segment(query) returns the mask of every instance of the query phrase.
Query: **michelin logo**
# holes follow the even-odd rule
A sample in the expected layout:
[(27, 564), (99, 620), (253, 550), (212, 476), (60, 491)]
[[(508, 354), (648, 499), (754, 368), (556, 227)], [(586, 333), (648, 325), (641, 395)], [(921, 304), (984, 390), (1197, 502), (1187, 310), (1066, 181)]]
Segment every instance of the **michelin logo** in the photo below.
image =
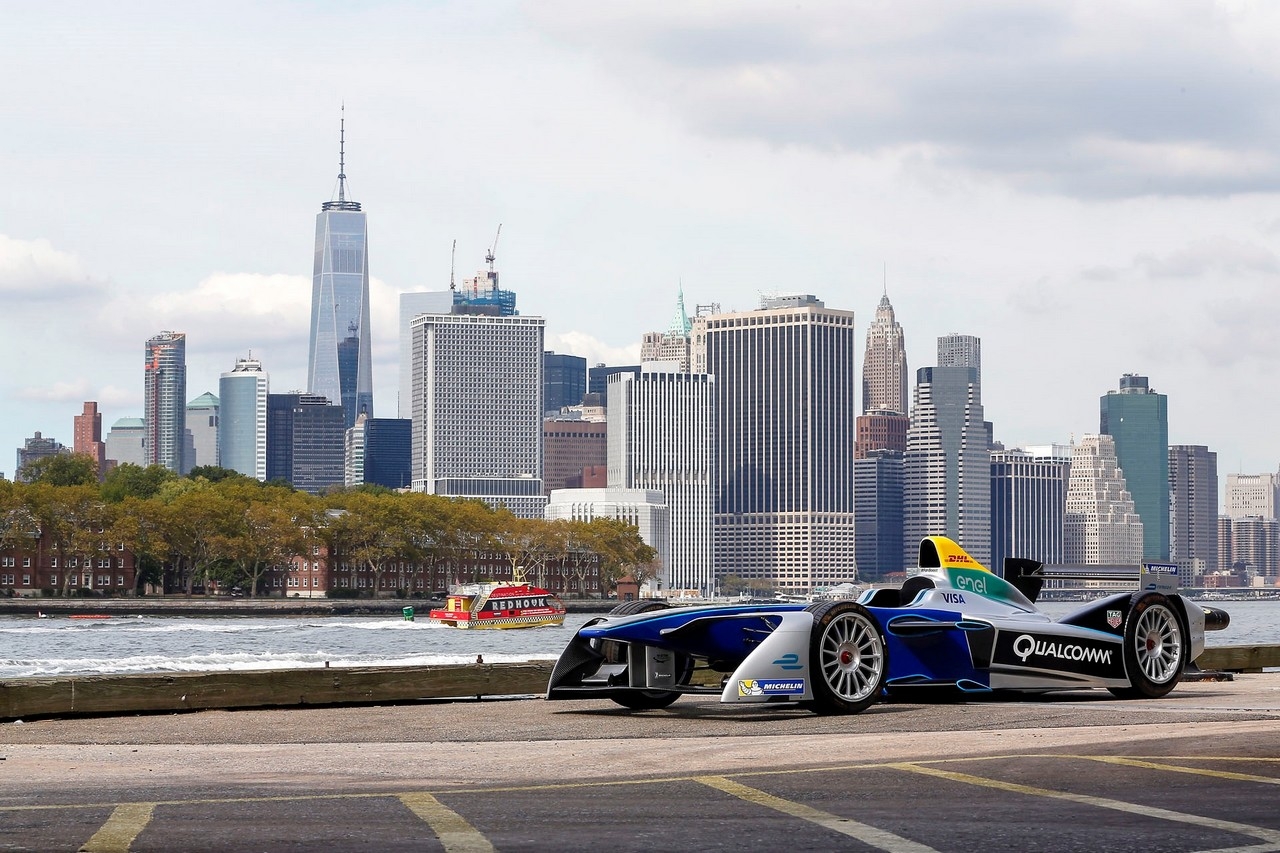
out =
[(1028, 634), (1022, 634), (1015, 639), (1012, 648), (1013, 652), (1024, 664), (1031, 655), (1073, 661), (1106, 664), (1111, 664), (1113, 649), (1087, 646), (1065, 642), (1055, 642), (1040, 640)]
[(806, 687), (804, 679), (751, 679), (738, 681), (738, 695), (743, 697), (754, 696), (785, 695), (804, 694)]

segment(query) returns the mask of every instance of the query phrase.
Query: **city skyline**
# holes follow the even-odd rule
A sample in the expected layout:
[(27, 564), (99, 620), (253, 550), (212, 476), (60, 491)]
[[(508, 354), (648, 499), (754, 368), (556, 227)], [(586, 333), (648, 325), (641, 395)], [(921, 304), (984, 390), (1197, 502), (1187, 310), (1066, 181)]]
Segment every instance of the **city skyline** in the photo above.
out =
[[(126, 10), (15, 8), (7, 20), (21, 36), (5, 61), (24, 86), (0, 95), (16, 129), (3, 155), (10, 201), (0, 212), (0, 283), (9, 319), (6, 357), (29, 367), (0, 382), (0, 442), (16, 448), (37, 430), (68, 445), (83, 400), (98, 401), (105, 427), (144, 410), (135, 366), (138, 343), (164, 328), (188, 333), (188, 399), (216, 389), (219, 376), (251, 349), (281, 389), (305, 390), (312, 236), (305, 224), (333, 174), (332, 126), (345, 98), (348, 142), (360, 151), (352, 191), (375, 218), (370, 311), (377, 418), (396, 414), (396, 298), (475, 273), (492, 249), (525, 314), (547, 317), (547, 349), (614, 364), (636, 364), (643, 332), (665, 328), (681, 283), (687, 302), (750, 311), (761, 293), (819, 292), (828, 306), (857, 313), (861, 338), (886, 286), (905, 333), (911, 371), (923, 366), (936, 338), (955, 330), (984, 340), (983, 405), (1005, 446), (1059, 443), (1096, 430), (1096, 398), (1125, 373), (1145, 374), (1169, 399), (1169, 443), (1209, 446), (1222, 474), (1280, 469), (1280, 447), (1268, 430), (1280, 403), (1262, 394), (1279, 351), (1267, 319), (1279, 304), (1280, 162), (1269, 150), (1280, 80), (1280, 12), (1266, 7), (1121, 7), (937, 4), (907, 20), (890, 9), (817, 3), (802, 10), (733, 5), (613, 8), (553, 2), (411, 9), (370, 3), (335, 11), (274, 4), (229, 15), (143, 4)], [(33, 364), (55, 311), (77, 317), (93, 333), (65, 337)], [(354, 44), (377, 62), (333, 62)]]

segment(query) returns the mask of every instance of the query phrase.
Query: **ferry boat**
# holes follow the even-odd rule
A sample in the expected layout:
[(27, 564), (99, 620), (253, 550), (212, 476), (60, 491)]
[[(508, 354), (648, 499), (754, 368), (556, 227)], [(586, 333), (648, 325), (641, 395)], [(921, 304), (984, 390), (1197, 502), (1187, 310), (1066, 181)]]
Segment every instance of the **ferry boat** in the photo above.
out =
[(566, 613), (565, 606), (559, 597), (545, 589), (528, 584), (519, 574), (513, 582), (491, 582), (459, 585), (449, 592), (444, 609), (429, 610), (428, 621), (459, 628), (506, 629), (563, 625)]

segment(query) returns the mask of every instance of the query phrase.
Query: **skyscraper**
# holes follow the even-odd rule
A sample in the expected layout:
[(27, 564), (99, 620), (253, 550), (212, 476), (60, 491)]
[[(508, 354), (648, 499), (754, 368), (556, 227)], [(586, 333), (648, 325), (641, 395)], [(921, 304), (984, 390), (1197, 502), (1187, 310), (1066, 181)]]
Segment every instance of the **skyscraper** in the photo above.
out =
[(691, 335), (692, 323), (685, 308), (682, 287), (678, 294), (675, 312), (666, 331), (645, 333), (642, 338), (641, 355), (641, 362), (665, 361), (675, 363), (679, 371), (688, 373), (691, 368)]
[(401, 293), (399, 299), (399, 374), (398, 419), (412, 419), (412, 375), (413, 355), (411, 322), (415, 317), (425, 313), (446, 314), (451, 312), (454, 301), (454, 290), (420, 291)]
[(346, 200), (345, 180), (345, 123), (344, 119), (340, 135), (340, 162), (337, 199), (323, 203), (321, 212), (317, 215), (308, 368), (308, 391), (341, 403), (347, 428), (353, 425), (358, 412), (373, 414), (373, 388), (371, 374), (370, 309), (366, 216), (358, 202)]
[(105, 440), (107, 461), (120, 465), (133, 464), (144, 467), (147, 465), (144, 448), (146, 425), (142, 418), (127, 417), (118, 419), (109, 430)]
[(494, 506), (503, 505), (520, 517), (541, 518), (547, 497), (543, 494), (543, 346), (546, 320), (539, 317), (458, 314), (423, 314), (412, 319), (413, 347), (412, 380), (413, 489), (433, 494), (478, 498)]
[(1277, 518), (1277, 509), (1280, 504), (1280, 477), (1273, 473), (1265, 474), (1227, 474), (1225, 501), (1225, 514), (1232, 518), (1242, 518), (1252, 516), (1267, 518)]
[(562, 418), (548, 418), (543, 421), (544, 455), (544, 493), (549, 496), (552, 490), (567, 488), (582, 487), (581, 479), (584, 468), (604, 467), (607, 460), (607, 422)]
[(544, 406), (548, 416), (556, 415), (563, 408), (580, 404), (586, 392), (587, 368), (586, 358), (547, 351), (544, 355)]
[(1147, 377), (1134, 374), (1121, 376), (1119, 391), (1110, 391), (1100, 399), (1100, 432), (1114, 438), (1116, 456), (1136, 510), (1143, 522), (1144, 538), (1142, 557), (1149, 560), (1169, 560), (1169, 464), (1167, 396), (1150, 390)]
[(143, 446), (147, 465), (159, 465), (177, 473), (183, 473), (183, 452), (185, 440), (186, 382), (185, 346), (185, 333), (166, 331), (148, 340), (145, 346), (144, 387), (144, 421), (146, 426)]
[(854, 460), (855, 494), (855, 554), (858, 580), (864, 582), (883, 582), (890, 574), (902, 571), (904, 565), (903, 514), (903, 453), (897, 450), (874, 449)]
[(269, 376), (257, 359), (246, 358), (237, 360), (232, 370), (221, 374), (219, 387), (221, 408), (218, 438), (220, 465), (261, 481), (267, 480), (267, 436)]
[(84, 405), (82, 414), (73, 418), (73, 453), (85, 455), (95, 460), (100, 479), (105, 472), (105, 444), (102, 437), (102, 418), (95, 401), (86, 401)]
[(942, 534), (957, 540), (974, 559), (989, 567), (991, 552), (991, 470), (977, 368), (969, 366), (942, 366), (919, 368), (904, 463), (904, 560), (913, 568), (919, 540), (928, 535)]
[(715, 411), (713, 403), (714, 375), (681, 372), (677, 363), (649, 363), (639, 374), (617, 373), (609, 379), (608, 458), (609, 488), (656, 490), (664, 495), (670, 518), (670, 551), (660, 577), (664, 590), (696, 590), (709, 597), (715, 590), (713, 523), (715, 467)]
[(411, 483), (411, 421), (406, 419), (381, 419), (369, 418), (362, 413), (357, 419), (357, 424), (346, 432), (345, 478), (347, 487), (369, 484), (394, 489), (408, 488)]
[(1123, 473), (1118, 466), (1114, 439), (1109, 435), (1084, 435), (1072, 448), (1064, 527), (1064, 563), (1087, 565), (1134, 565), (1141, 561), (1144, 523), (1137, 514)]
[(956, 333), (952, 333), (937, 338), (937, 361), (939, 367), (971, 367), (977, 371), (977, 384), (980, 391), (981, 383), (981, 340), (975, 336)]
[(183, 462), (184, 476), (197, 466), (220, 466), (218, 450), (219, 416), (220, 402), (218, 397), (210, 392), (206, 392), (187, 403), (185, 419)]
[(1240, 584), (1273, 586), (1280, 575), (1280, 520), (1249, 516), (1227, 520), (1231, 530), (1231, 546), (1232, 558), (1230, 566), (1240, 579)]
[(28, 481), (25, 471), (26, 466), (39, 459), (69, 452), (67, 448), (55, 439), (43, 437), (40, 431), (35, 431), (32, 437), (25, 439), (23, 447), (17, 449), (17, 456), (15, 472), (15, 480), (21, 482)]
[(1216, 570), (1218, 565), (1217, 540), (1218, 483), (1216, 454), (1203, 445), (1174, 445), (1169, 448), (1169, 478), (1171, 526), (1170, 557), (1179, 567), (1180, 580), (1183, 585), (1191, 586), (1199, 575)]
[(900, 324), (896, 321), (894, 310), (886, 294), (881, 297), (874, 319), (867, 332), (862, 375), (862, 407), (864, 415), (876, 411), (893, 413), (904, 416), (908, 414), (908, 380), (904, 333)]
[(267, 450), (266, 473), (268, 480), (284, 480), (300, 490), (317, 495), (331, 486), (343, 485), (345, 477), (345, 434), (342, 409), (320, 395), (292, 392), (284, 394), (267, 394)]
[(881, 299), (873, 322), (868, 330), (865, 346), (862, 379), (863, 413), (856, 420), (855, 459), (867, 458), (872, 451), (885, 450), (905, 453), (908, 426), (907, 367), (903, 330), (897, 322), (889, 298), (884, 294)]
[(991, 452), (991, 483), (992, 571), (1002, 572), (1005, 557), (1028, 558), (1051, 564), (1064, 563), (1064, 530), (1071, 449), (1062, 445), (1048, 445)]
[(759, 310), (705, 317), (707, 372), (715, 376), (717, 487), (715, 515), (715, 563), (717, 573), (732, 572), (746, 579), (768, 579), (781, 588), (797, 592), (850, 580), (853, 573), (854, 527), (853, 448), (857, 405), (854, 366), (857, 350), (854, 312), (830, 309), (811, 294), (763, 299)]

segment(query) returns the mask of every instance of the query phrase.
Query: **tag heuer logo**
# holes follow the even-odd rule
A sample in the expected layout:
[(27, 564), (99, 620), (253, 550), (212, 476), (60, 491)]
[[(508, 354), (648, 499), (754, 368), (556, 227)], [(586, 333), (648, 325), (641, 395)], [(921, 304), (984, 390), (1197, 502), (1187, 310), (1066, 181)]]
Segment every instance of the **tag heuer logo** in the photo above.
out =
[(1106, 623), (1113, 629), (1119, 628), (1123, 621), (1121, 610), (1106, 610)]

